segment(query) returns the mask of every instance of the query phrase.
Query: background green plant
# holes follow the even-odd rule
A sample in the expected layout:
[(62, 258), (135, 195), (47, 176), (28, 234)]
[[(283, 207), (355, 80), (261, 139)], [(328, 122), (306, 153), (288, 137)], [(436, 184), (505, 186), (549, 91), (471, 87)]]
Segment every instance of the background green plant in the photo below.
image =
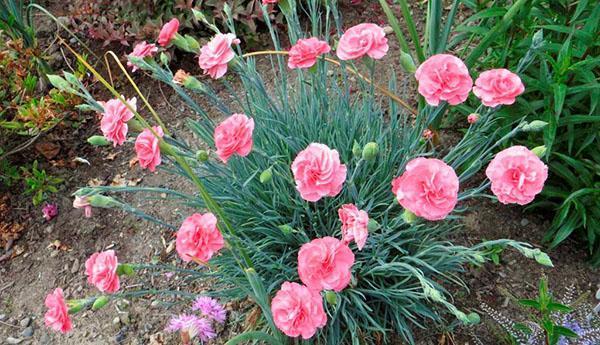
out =
[[(600, 98), (599, 68), (600, 64), (600, 39), (598, 32), (600, 21), (600, 4), (596, 1), (528, 1), (513, 18), (511, 25), (490, 44), (489, 54), (479, 64), (482, 69), (500, 65), (512, 70), (536, 38), (542, 42), (535, 52), (535, 59), (520, 73), (527, 90), (515, 106), (501, 110), (498, 114), (501, 120), (498, 126), (504, 126), (507, 132), (515, 119), (540, 120), (549, 123), (541, 132), (519, 137), (517, 141), (531, 147), (544, 144), (547, 149), (545, 157), (549, 166), (549, 179), (541, 195), (531, 207), (537, 210), (549, 210), (555, 216), (544, 240), (552, 249), (573, 234), (587, 242), (593, 265), (600, 265), (600, 139), (600, 109), (598, 105)], [(457, 27), (457, 31), (467, 35), (469, 40), (477, 40), (488, 33), (507, 12), (510, 7), (510, 1), (494, 1), (492, 6), (470, 4), (476, 13), (466, 22)]]

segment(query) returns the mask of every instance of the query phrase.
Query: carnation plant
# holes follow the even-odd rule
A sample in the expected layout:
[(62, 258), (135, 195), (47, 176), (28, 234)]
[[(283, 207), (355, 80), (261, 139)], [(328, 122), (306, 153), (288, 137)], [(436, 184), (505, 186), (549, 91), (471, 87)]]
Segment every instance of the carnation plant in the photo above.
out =
[[(288, 0), (277, 3), (286, 18), (292, 50), (282, 51), (278, 32), (269, 24), (274, 51), (244, 52), (230, 17), (228, 34), (216, 31), (213, 39), (202, 47), (193, 39), (174, 33), (161, 36), (162, 44), (199, 54), (198, 63), (205, 77), (195, 77), (196, 71), (171, 71), (167, 55), (151, 42), (128, 56), (131, 69), (141, 69), (172, 88), (197, 116), (187, 121), (195, 140), (183, 140), (172, 134), (113, 53), (116, 62), (138, 95), (122, 95), (91, 66), (87, 67), (114, 96), (114, 100), (96, 100), (73, 75), (53, 76), (55, 84), (84, 98), (89, 108), (103, 114), (100, 126), (103, 136), (89, 139), (96, 144), (130, 145), (131, 132), (138, 132), (134, 146), (141, 167), (181, 176), (191, 182), (198, 192), (190, 194), (161, 187), (86, 187), (76, 191), (74, 205), (92, 216), (92, 208), (118, 208), (176, 231), (176, 249), (181, 265), (124, 263), (114, 252), (97, 253), (86, 262), (87, 279), (103, 293), (83, 300), (65, 301), (59, 289), (50, 296), (47, 325), (64, 332), (71, 328), (70, 314), (87, 307), (98, 308), (115, 298), (156, 293), (150, 286), (138, 291), (120, 291), (118, 281), (145, 269), (177, 272), (193, 280), (210, 279), (216, 295), (223, 300), (250, 298), (263, 313), (255, 328), (230, 340), (230, 345), (253, 339), (272, 344), (290, 343), (295, 338), (330, 344), (389, 342), (394, 334), (413, 344), (413, 328), (448, 322), (476, 323), (480, 317), (456, 307), (449, 289), (467, 288), (460, 275), (470, 265), (481, 265), (490, 259), (490, 249), (510, 246), (542, 264), (552, 265), (547, 255), (527, 244), (504, 239), (481, 243), (470, 247), (453, 243), (448, 239), (461, 228), (459, 221), (467, 200), (483, 196), (488, 186), (505, 203), (527, 203), (542, 189), (546, 167), (533, 152), (521, 146), (496, 157), (486, 172), (491, 181), (472, 179), (492, 157), (493, 150), (518, 132), (530, 130), (533, 124), (521, 123), (506, 136), (481, 136), (493, 125), (496, 108), (482, 106), (459, 144), (440, 153), (433, 148), (426, 129), (446, 101), (454, 103), (470, 92), (473, 83), (462, 61), (449, 55), (435, 56), (420, 67), (420, 91), (426, 92), (432, 104), (418, 113), (403, 99), (408, 91), (399, 90), (392, 70), (389, 80), (376, 78), (375, 65), (390, 50), (382, 27), (367, 22), (344, 31), (334, 2), (311, 0), (303, 8), (309, 15), (309, 32), (303, 32), (298, 14), (301, 4)], [(124, 202), (123, 193), (166, 194), (171, 201), (197, 209), (178, 224), (171, 224)], [(196, 321), (200, 317), (187, 314), (173, 320), (168, 328), (183, 330), (188, 338), (205, 332), (212, 323)], [(202, 78), (221, 79), (233, 101), (224, 102)], [(270, 75), (257, 70), (256, 56), (270, 57), (273, 69)], [(193, 94), (211, 102), (211, 111), (194, 102)], [(159, 291), (164, 295), (196, 298), (181, 291)], [(242, 87), (236, 91), (225, 76), (239, 78)], [(142, 102), (151, 116), (137, 111)], [(274, 82), (273, 90), (267, 87), (265, 80)], [(268, 24), (268, 6), (262, 6)]]

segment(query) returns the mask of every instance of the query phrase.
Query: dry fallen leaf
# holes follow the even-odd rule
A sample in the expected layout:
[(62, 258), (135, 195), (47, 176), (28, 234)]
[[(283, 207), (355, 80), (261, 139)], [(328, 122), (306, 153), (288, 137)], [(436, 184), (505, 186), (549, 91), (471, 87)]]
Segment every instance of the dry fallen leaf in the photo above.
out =
[(138, 160), (137, 156), (134, 157), (129, 160), (129, 166), (131, 170), (138, 162)]
[(112, 151), (106, 155), (103, 159), (107, 161), (113, 161), (116, 157), (118, 154), (118, 152), (114, 151)]
[(47, 248), (49, 249), (65, 251), (69, 251), (70, 249), (70, 247), (59, 240), (54, 240), (49, 244)]
[(90, 179), (87, 183), (87, 185), (91, 187), (96, 187), (104, 185), (103, 180), (102, 180), (98, 178), (92, 178), (94, 179)]
[(35, 149), (40, 153), (48, 160), (50, 160), (57, 156), (60, 150), (60, 145), (50, 142), (40, 142), (35, 145)]

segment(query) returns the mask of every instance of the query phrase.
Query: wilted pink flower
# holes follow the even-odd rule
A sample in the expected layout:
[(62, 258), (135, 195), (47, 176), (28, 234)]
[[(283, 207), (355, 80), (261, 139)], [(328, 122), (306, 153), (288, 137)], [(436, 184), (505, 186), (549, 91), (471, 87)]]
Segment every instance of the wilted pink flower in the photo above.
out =
[(217, 300), (210, 297), (204, 296), (198, 296), (195, 300), (192, 306), (192, 310), (201, 312), (203, 316), (207, 317), (216, 321), (220, 323), (224, 323), (226, 316), (226, 311), (223, 307)]
[[(142, 168), (147, 168), (151, 171), (154, 172), (157, 166), (161, 164), (161, 159), (159, 143), (159, 139), (154, 135), (150, 129), (146, 128), (137, 136), (135, 143), (135, 149), (139, 163)], [(162, 128), (154, 125), (153, 130), (159, 137), (163, 137), (164, 135)]]
[(374, 59), (380, 59), (385, 56), (389, 48), (385, 34), (384, 29), (376, 24), (370, 23), (363, 23), (352, 27), (345, 32), (341, 37), (337, 49), (337, 55), (340, 60), (351, 60), (360, 58), (366, 55)]
[(337, 211), (342, 224), (342, 236), (343, 242), (347, 244), (353, 240), (355, 241), (359, 250), (362, 250), (366, 242), (368, 235), (368, 228), (369, 218), (367, 212), (360, 210), (353, 204), (345, 204)]
[(291, 167), (296, 184), (296, 188), (300, 193), (302, 198), (308, 201), (315, 202), (326, 196), (335, 196), (340, 193), (344, 182), (346, 178), (347, 169), (345, 165), (340, 163), (340, 159), (337, 150), (333, 150), (323, 144), (316, 143), (312, 143), (304, 150), (300, 152), (294, 160)]
[(201, 48), (201, 53), (199, 57), (199, 65), (204, 70), (204, 74), (208, 74), (214, 79), (221, 78), (226, 72), (228, 67), (227, 65), (235, 56), (235, 52), (231, 49), (232, 44), (239, 44), (240, 41), (232, 34), (217, 34), (212, 40)]
[(467, 99), (473, 85), (472, 79), (466, 66), (462, 60), (450, 54), (439, 54), (432, 56), (422, 63), (416, 71), (415, 76), (418, 82), (418, 92), (424, 97), (428, 104), (435, 106), (439, 105), (439, 101), (446, 101), (451, 105), (456, 105), (463, 102)]
[(118, 273), (117, 275), (118, 261), (117, 256), (113, 250), (109, 250), (102, 252), (93, 254), (86, 260), (85, 265), (88, 283), (95, 286), (101, 292), (115, 293), (119, 290), (120, 284)]
[(473, 124), (477, 122), (479, 119), (479, 115), (475, 113), (471, 113), (473, 114), (468, 115), (467, 120), (469, 124)]
[(442, 161), (438, 159), (428, 158), (417, 158), (408, 162), (405, 172), (399, 177), (392, 182), (392, 190), (398, 201), (402, 206), (418, 216), (432, 221), (444, 219), (448, 214), (452, 212), (457, 202), (459, 183), (458, 177), (452, 168)]
[(176, 249), (180, 257), (183, 261), (188, 262), (194, 259), (198, 259), (204, 262), (208, 262), (216, 252), (217, 252), (224, 246), (224, 240), (221, 233), (217, 227), (217, 218), (211, 213), (202, 214), (196, 213), (183, 220), (184, 221), (176, 235)]
[(429, 140), (433, 138), (434, 137), (434, 133), (429, 129), (425, 129), (424, 131), (423, 129), (422, 137), (427, 140)]
[[(127, 56), (142, 58), (151, 57), (158, 51), (158, 47), (154, 44), (149, 44), (145, 41), (144, 41), (137, 44), (134, 48), (133, 52)], [(136, 72), (139, 68), (130, 61), (128, 61), (127, 64), (128, 67), (132, 68), (132, 72)]]
[(214, 137), (215, 145), (217, 149), (216, 153), (223, 162), (227, 163), (228, 159), (234, 154), (244, 157), (248, 155), (252, 150), (253, 142), (252, 136), (254, 128), (254, 122), (252, 118), (250, 118), (243, 114), (233, 114), (222, 122), (215, 128)]
[(271, 305), (271, 310), (274, 322), (278, 329), (288, 336), (292, 337), (296, 337), (301, 335), (303, 339), (309, 339), (316, 333), (317, 328), (323, 328), (327, 322), (327, 316), (324, 311), (321, 295), (317, 292), (297, 283), (289, 282), (284, 282), (280, 289), (272, 300)]
[[(100, 124), (101, 130), (105, 138), (113, 143), (115, 147), (124, 143), (127, 138), (128, 128), (127, 122), (131, 120), (134, 116), (134, 113), (128, 109), (126, 105), (122, 103), (119, 99), (112, 99), (106, 102), (99, 102), (103, 107), (104, 110)], [(125, 101), (135, 110), (137, 109), (136, 105), (137, 101), (135, 97), (132, 98)]]
[(84, 213), (86, 218), (90, 218), (92, 215), (92, 208), (89, 202), (89, 198), (86, 196), (75, 196), (75, 198), (73, 202), (73, 207), (77, 209), (84, 209)]
[(190, 77), (190, 74), (185, 71), (181, 69), (178, 69), (173, 78), (173, 82), (176, 84), (181, 85), (183, 85), (186, 80), (186, 79)]
[(177, 332), (186, 333), (190, 340), (198, 336), (201, 341), (205, 342), (216, 337), (216, 333), (213, 328), (209, 320), (193, 315), (182, 314), (177, 316), (172, 316), (166, 329), (167, 332)]
[(160, 46), (165, 47), (169, 44), (172, 39), (177, 33), (180, 24), (177, 18), (173, 18), (163, 26), (159, 34), (157, 42)]
[(354, 263), (354, 255), (351, 249), (341, 241), (333, 237), (325, 237), (323, 238), (315, 239), (301, 246), (298, 255), (298, 271), (300, 278), (305, 285), (311, 289), (318, 291), (325, 290), (333, 290), (337, 292), (341, 291), (349, 284), (351, 276), (351, 268)]
[(63, 291), (61, 288), (57, 288), (51, 293), (46, 296), (45, 305), (48, 309), (44, 316), (45, 324), (48, 327), (54, 330), (62, 333), (66, 333), (72, 330), (72, 323), (68, 313), (68, 309), (64, 299)]
[(527, 204), (534, 200), (535, 196), (542, 191), (548, 174), (548, 169), (538, 156), (524, 146), (513, 146), (498, 153), (490, 163), (486, 170), (486, 176), (491, 180), (491, 190), (501, 203), (505, 204), (516, 203), (522, 205)]
[(510, 105), (514, 103), (517, 97), (524, 92), (525, 88), (519, 76), (506, 69), (494, 69), (482, 72), (476, 80), (473, 89), (473, 93), (481, 100), (483, 104), (489, 107), (495, 107), (499, 105)]
[(299, 39), (295, 45), (290, 49), (289, 54), (288, 67), (292, 69), (297, 68), (311, 68), (316, 62), (319, 55), (329, 53), (331, 49), (327, 42), (319, 40), (318, 38), (313, 37), (306, 39)]
[(50, 203), (46, 203), (42, 209), (43, 217), (47, 220), (45, 221), (49, 221), (51, 220), (58, 215), (58, 208), (56, 204)]

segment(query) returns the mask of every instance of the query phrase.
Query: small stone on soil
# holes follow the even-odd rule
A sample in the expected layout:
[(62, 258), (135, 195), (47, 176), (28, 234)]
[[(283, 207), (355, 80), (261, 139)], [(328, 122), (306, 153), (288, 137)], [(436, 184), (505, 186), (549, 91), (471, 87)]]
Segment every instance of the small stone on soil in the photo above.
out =
[(31, 322), (31, 318), (27, 317), (23, 319), (20, 322), (21, 327), (25, 327), (29, 326), (30, 322)]
[(523, 226), (527, 226), (529, 224), (529, 220), (527, 218), (523, 218), (520, 222), (520, 225)]
[(80, 260), (76, 258), (73, 262), (70, 273), (75, 274), (78, 272), (80, 264), (79, 261)]
[(18, 338), (8, 337), (6, 340), (7, 344), (20, 344), (23, 340), (24, 339)]
[(0, 321), (4, 321), (7, 317), (7, 315), (5, 314), (0, 314)]
[(34, 330), (31, 326), (26, 328), (21, 332), (21, 336), (25, 337), (26, 338), (32, 337), (34, 333)]

